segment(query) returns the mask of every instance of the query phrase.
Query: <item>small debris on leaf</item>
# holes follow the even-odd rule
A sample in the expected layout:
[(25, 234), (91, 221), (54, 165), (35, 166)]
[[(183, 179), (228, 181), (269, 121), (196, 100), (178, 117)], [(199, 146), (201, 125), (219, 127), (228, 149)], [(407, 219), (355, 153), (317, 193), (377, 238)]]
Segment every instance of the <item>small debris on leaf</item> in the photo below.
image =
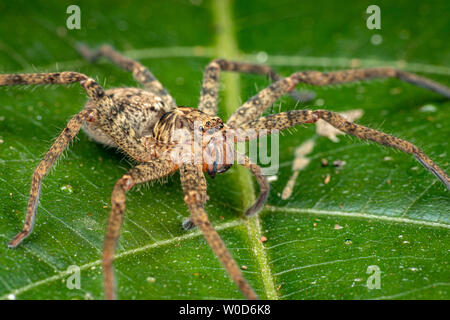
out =
[[(320, 118), (316, 123), (316, 133), (321, 136), (328, 137), (332, 141), (336, 143), (339, 142), (337, 135), (341, 135), (345, 134), (345, 133), (334, 127), (325, 121)], [(356, 110), (351, 110), (343, 112), (339, 112), (337, 113), (347, 120), (352, 122), (362, 117), (364, 113), (362, 109), (354, 109)]]
[(94, 299), (91, 293), (87, 292), (84, 296), (84, 300), (92, 300)]
[(291, 195), (297, 178), (300, 170), (304, 169), (308, 165), (311, 160), (305, 156), (313, 151), (314, 145), (314, 139), (309, 139), (296, 148), (295, 153), (295, 158), (292, 165), (293, 174), (289, 179), (280, 197), (284, 200), (288, 199)]
[(346, 163), (346, 161), (340, 160), (337, 160), (333, 161), (333, 166), (339, 168), (337, 169), (342, 169), (343, 167)]
[(437, 110), (436, 106), (435, 106), (431, 104), (427, 104), (423, 106), (419, 109), (422, 112), (436, 112)]
[(64, 191), (71, 194), (72, 192), (73, 194), (73, 189), (71, 185), (68, 184), (63, 186), (59, 189), (62, 191)]

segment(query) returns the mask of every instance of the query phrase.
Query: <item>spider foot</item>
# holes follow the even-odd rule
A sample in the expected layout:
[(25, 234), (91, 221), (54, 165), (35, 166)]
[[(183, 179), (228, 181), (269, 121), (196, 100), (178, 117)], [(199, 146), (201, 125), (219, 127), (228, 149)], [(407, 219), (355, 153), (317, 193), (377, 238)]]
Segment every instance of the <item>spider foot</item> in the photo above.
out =
[(30, 232), (25, 230), (24, 230), (20, 232), (8, 243), (8, 248), (13, 249), (17, 248), (18, 245), (28, 236)]
[(265, 202), (266, 202), (269, 195), (269, 189), (267, 188), (268, 189), (262, 192), (261, 192), (258, 198), (253, 205), (249, 208), (247, 210), (244, 214), (248, 217), (250, 217), (256, 214), (260, 211), (261, 211), (263, 207)]

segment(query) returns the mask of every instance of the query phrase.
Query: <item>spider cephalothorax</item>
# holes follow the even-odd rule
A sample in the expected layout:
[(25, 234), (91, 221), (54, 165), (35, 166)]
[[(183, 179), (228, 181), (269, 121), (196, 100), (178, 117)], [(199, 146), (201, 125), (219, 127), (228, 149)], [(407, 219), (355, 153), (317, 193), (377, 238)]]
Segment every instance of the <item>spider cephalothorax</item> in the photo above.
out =
[(155, 125), (153, 129), (153, 137), (158, 141), (168, 145), (172, 145), (171, 149), (165, 151), (164, 155), (160, 154), (159, 157), (167, 157), (178, 166), (184, 163), (194, 163), (201, 164), (204, 171), (214, 178), (216, 174), (226, 172), (234, 162), (234, 140), (227, 136), (226, 126), (220, 118), (216, 116), (210, 116), (203, 112), (197, 109), (188, 107), (179, 107), (164, 114)]
[[(210, 222), (203, 206), (208, 199), (204, 171), (213, 176), (227, 170), (234, 161), (234, 142), (246, 141), (276, 130), (282, 130), (298, 125), (313, 123), (321, 119), (338, 129), (363, 140), (368, 140), (403, 151), (414, 156), (424, 167), (442, 181), (445, 186), (450, 190), (450, 177), (417, 147), (405, 140), (348, 121), (339, 114), (324, 110), (296, 110), (260, 117), (262, 113), (284, 94), (288, 94), (301, 101), (312, 94), (301, 95), (293, 89), (299, 82), (314, 85), (327, 85), (385, 77), (394, 77), (430, 90), (450, 99), (450, 88), (431, 80), (391, 68), (379, 68), (337, 71), (326, 73), (315, 71), (297, 72), (285, 78), (281, 78), (269, 67), (255, 64), (229, 61), (222, 59), (214, 60), (206, 67), (198, 109), (177, 106), (173, 99), (149, 70), (137, 62), (123, 56), (107, 45), (94, 52), (82, 44), (78, 48), (82, 56), (93, 62), (102, 55), (125, 69), (133, 72), (134, 77), (143, 85), (144, 89), (128, 88), (105, 90), (88, 76), (75, 72), (0, 75), (0, 85), (37, 84), (67, 84), (79, 82), (91, 98), (84, 109), (72, 118), (34, 171), (24, 228), (9, 242), (9, 247), (16, 248), (30, 233), (33, 226), (42, 180), (56, 160), (83, 126), (94, 140), (119, 149), (140, 163), (125, 174), (115, 183), (111, 198), (111, 211), (106, 234), (102, 259), (104, 274), (105, 297), (109, 299), (115, 298), (113, 267), (114, 250), (125, 210), (126, 192), (135, 185), (164, 177), (175, 171), (179, 171), (186, 204), (190, 212), (190, 218), (182, 224), (187, 229), (197, 226), (240, 290), (249, 299), (256, 299), (257, 295), (246, 281), (236, 263)], [(238, 108), (225, 123), (217, 117), (218, 79), (221, 70), (226, 71), (263, 74), (275, 81)], [(262, 208), (269, 194), (269, 184), (260, 167), (242, 154), (239, 164), (249, 169), (258, 181), (260, 193), (256, 201), (246, 212), (247, 216), (255, 214)]]

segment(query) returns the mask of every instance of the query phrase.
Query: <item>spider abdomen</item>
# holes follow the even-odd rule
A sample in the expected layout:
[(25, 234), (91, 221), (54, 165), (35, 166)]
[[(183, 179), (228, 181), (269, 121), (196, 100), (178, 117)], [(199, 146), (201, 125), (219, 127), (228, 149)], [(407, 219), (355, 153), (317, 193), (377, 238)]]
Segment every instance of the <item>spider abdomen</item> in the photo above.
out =
[[(109, 96), (117, 106), (119, 111), (125, 113), (126, 117), (129, 121), (130, 125), (140, 137), (152, 134), (152, 130), (156, 123), (167, 110), (165, 105), (161, 98), (150, 92), (137, 88), (116, 88), (114, 89), (106, 90), (105, 94)], [(108, 136), (93, 122), (86, 122), (83, 127), (88, 136), (94, 140), (105, 145), (113, 147), (117, 147), (116, 143)], [(86, 109), (95, 108), (95, 103), (90, 99), (85, 106)]]

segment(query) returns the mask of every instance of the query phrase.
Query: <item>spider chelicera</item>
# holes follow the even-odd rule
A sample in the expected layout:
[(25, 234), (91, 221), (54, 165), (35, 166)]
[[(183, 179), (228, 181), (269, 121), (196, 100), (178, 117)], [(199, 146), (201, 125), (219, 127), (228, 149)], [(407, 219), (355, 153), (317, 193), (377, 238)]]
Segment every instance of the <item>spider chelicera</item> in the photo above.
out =
[[(78, 82), (86, 91), (90, 98), (84, 109), (73, 117), (45, 155), (34, 172), (24, 227), (9, 243), (9, 248), (15, 248), (30, 234), (34, 223), (42, 180), (57, 159), (83, 126), (88, 135), (98, 142), (119, 148), (129, 156), (140, 163), (121, 177), (114, 186), (111, 199), (112, 206), (105, 239), (102, 261), (104, 273), (105, 298), (115, 299), (113, 268), (114, 251), (125, 209), (126, 194), (134, 185), (161, 178), (179, 169), (185, 202), (190, 210), (190, 218), (182, 223), (185, 230), (197, 226), (229, 274), (247, 299), (256, 299), (257, 295), (245, 280), (240, 269), (210, 222), (204, 208), (207, 198), (204, 171), (213, 177), (218, 173), (225, 172), (234, 162), (230, 155), (236, 142), (250, 140), (277, 130), (282, 130), (299, 124), (312, 123), (322, 119), (338, 129), (361, 139), (373, 141), (411, 154), (450, 189), (450, 177), (418, 148), (405, 140), (348, 121), (339, 114), (324, 110), (296, 110), (260, 117), (261, 113), (283, 95), (288, 94), (300, 100), (303, 96), (294, 90), (298, 82), (313, 85), (326, 85), (379, 78), (396, 78), (436, 92), (450, 99), (450, 88), (423, 77), (391, 68), (376, 68), (338, 71), (325, 73), (316, 71), (297, 72), (283, 79), (268, 66), (220, 59), (213, 60), (206, 68), (203, 80), (199, 108), (179, 107), (151, 72), (139, 63), (123, 56), (106, 44), (95, 51), (81, 44), (77, 47), (81, 55), (92, 62), (103, 56), (134, 75), (135, 79), (142, 84), (143, 88), (121, 88), (105, 90), (93, 79), (81, 73), (71, 72), (20, 74), (0, 74), (0, 85), (67, 84)], [(218, 97), (219, 75), (221, 71), (229, 71), (267, 75), (273, 80), (272, 84), (258, 93), (237, 109), (224, 124), (216, 115)], [(269, 194), (269, 184), (258, 165), (242, 154), (240, 163), (251, 171), (259, 184), (260, 194), (256, 201), (246, 212), (247, 217), (255, 214), (261, 209)], [(189, 144), (174, 133), (179, 129), (186, 130), (188, 137), (201, 135), (201, 141)], [(202, 155), (199, 162), (194, 160), (196, 146), (200, 148)]]

